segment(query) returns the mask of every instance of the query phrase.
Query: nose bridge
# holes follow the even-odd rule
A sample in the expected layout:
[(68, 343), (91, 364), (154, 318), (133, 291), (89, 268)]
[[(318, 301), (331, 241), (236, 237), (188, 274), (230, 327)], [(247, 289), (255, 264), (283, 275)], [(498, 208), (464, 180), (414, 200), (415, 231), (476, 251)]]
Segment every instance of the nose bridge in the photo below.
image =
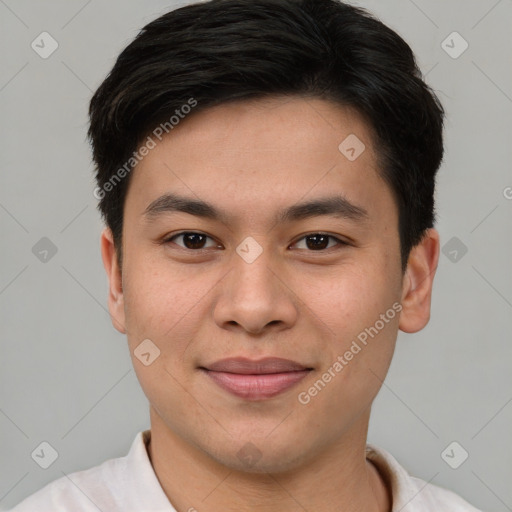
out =
[(226, 280), (222, 283), (221, 294), (216, 305), (215, 314), (216, 322), (220, 325), (226, 326), (235, 323), (247, 330), (253, 332), (258, 332), (271, 322), (289, 324), (296, 319), (296, 309), (289, 290), (281, 281), (276, 274), (275, 263), (271, 249), (265, 247), (249, 236), (237, 248), (230, 262), (232, 271), (226, 276)]
[(236, 254), (233, 255), (233, 265), (234, 271), (232, 284), (234, 293), (248, 299), (252, 298), (262, 300), (269, 300), (273, 294), (274, 288), (276, 288), (276, 278), (274, 274), (270, 269), (272, 266), (272, 252), (270, 248), (263, 245), (251, 237), (247, 237), (239, 245), (236, 249)]

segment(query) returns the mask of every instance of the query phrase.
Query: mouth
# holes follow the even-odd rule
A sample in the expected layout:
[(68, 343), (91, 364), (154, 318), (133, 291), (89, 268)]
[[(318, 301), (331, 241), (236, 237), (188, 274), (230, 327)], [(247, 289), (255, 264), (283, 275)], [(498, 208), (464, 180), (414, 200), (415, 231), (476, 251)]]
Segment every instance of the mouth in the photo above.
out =
[(290, 389), (308, 375), (313, 368), (302, 365), (294, 361), (278, 358), (266, 358), (258, 360), (252, 360), (244, 358), (230, 358), (217, 361), (207, 366), (198, 367), (201, 371), (217, 385), (224, 390), (243, 399), (257, 401), (274, 397)]

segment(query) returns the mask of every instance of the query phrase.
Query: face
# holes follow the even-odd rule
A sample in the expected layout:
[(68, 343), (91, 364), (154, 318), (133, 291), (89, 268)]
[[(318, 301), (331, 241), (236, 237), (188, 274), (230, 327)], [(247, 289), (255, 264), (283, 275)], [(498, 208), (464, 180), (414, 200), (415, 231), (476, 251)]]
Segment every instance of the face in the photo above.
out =
[(405, 276), (401, 271), (397, 208), (389, 188), (379, 176), (369, 129), (355, 112), (323, 100), (275, 98), (223, 105), (190, 115), (161, 140), (134, 169), (124, 208), (122, 286), (108, 229), (102, 236), (103, 257), (111, 283), (109, 305), (116, 328), (127, 335), (135, 372), (152, 408), (152, 418), (171, 433), (230, 468), (246, 468), (249, 459), (258, 459), (257, 470), (274, 471), (293, 468), (366, 431), (369, 409), (390, 364), (399, 327), (410, 332), (421, 329), (428, 320), (428, 309), (437, 245), (419, 247)]

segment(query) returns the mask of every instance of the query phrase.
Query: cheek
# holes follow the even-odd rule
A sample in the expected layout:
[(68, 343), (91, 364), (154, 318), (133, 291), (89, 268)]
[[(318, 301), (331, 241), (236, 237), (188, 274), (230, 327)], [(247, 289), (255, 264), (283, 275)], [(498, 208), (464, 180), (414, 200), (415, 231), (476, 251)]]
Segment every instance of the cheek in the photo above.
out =
[(340, 355), (343, 368), (340, 373), (342, 377), (338, 381), (340, 393), (345, 393), (344, 388), (349, 389), (354, 404), (358, 401), (369, 404), (379, 390), (392, 358), (396, 342), (401, 305), (398, 300), (400, 296), (393, 284), (384, 279), (380, 279), (378, 274), (371, 275), (367, 273), (362, 275), (347, 288), (340, 293), (342, 305), (347, 312), (340, 321), (339, 332), (343, 334), (336, 341), (336, 361)]
[(123, 271), (124, 275), (123, 285), (126, 307), (131, 315), (140, 318), (147, 318), (149, 313), (157, 313), (160, 309), (164, 310), (172, 296), (175, 301), (177, 294), (173, 293), (176, 289), (172, 282), (172, 275), (162, 260), (155, 257), (151, 252), (132, 243), (130, 249), (129, 260), (127, 256)]
[(361, 265), (353, 265), (334, 269), (331, 275), (300, 277), (295, 286), (301, 290), (301, 298), (327, 326), (336, 334), (353, 334), (376, 320), (379, 314), (391, 306), (393, 294), (389, 293), (389, 284), (382, 280), (380, 272), (375, 272), (370, 265), (366, 265), (361, 263)]
[(205, 273), (177, 271), (164, 261), (146, 258), (144, 262), (133, 259), (126, 269), (127, 279), (124, 287), (125, 303), (125, 313), (129, 345), (132, 353), (143, 339), (150, 339), (160, 349), (159, 362), (163, 362), (165, 366), (179, 372), (187, 355), (187, 351), (197, 336), (198, 330), (207, 317), (208, 298), (207, 293), (216, 280), (214, 275), (210, 281), (210, 277)]
[(309, 294), (309, 307), (325, 328), (324, 332), (329, 340), (323, 347), (326, 352), (323, 362), (330, 368), (341, 356), (343, 368), (339, 373), (331, 369), (339, 377), (333, 380), (338, 382), (343, 381), (346, 386), (349, 382), (351, 388), (368, 386), (373, 389), (373, 384), (378, 384), (378, 380), (370, 370), (382, 376), (389, 366), (393, 353), (398, 330), (398, 324), (401, 307), (399, 303), (400, 293), (395, 272), (383, 272), (387, 265), (386, 261), (381, 257), (379, 261), (371, 264), (361, 262), (361, 266), (353, 265), (333, 273), (332, 279), (322, 280), (322, 286), (312, 287), (312, 281), (304, 290), (316, 290)]
[[(340, 325), (339, 334), (329, 348), (329, 357), (324, 358), (324, 365), (318, 373), (315, 381), (308, 382), (308, 387), (302, 387), (299, 399), (300, 404), (311, 401), (310, 406), (320, 415), (327, 413), (346, 418), (353, 418), (364, 412), (371, 404), (380, 389), (391, 362), (394, 350), (397, 331), (397, 316), (391, 318), (396, 311), (388, 308), (387, 324), (377, 316), (369, 315), (370, 320), (360, 318), (354, 319), (354, 325), (348, 326)], [(341, 425), (333, 425), (334, 430), (345, 427)]]

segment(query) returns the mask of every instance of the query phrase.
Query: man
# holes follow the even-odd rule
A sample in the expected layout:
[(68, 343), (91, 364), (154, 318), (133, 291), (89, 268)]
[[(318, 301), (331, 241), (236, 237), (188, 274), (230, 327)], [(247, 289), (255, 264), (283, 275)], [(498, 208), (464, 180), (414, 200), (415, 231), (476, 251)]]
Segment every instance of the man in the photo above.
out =
[(410, 48), (396, 33), (362, 10), (334, 0), (215, 0), (175, 10), (148, 24), (122, 54), (90, 102), (90, 134), (97, 171), (96, 197), (107, 226), (101, 237), (101, 253), (110, 284), (108, 303), (114, 327), (126, 334), (135, 371), (150, 404), (151, 429), (138, 434), (127, 457), (110, 460), (100, 466), (59, 479), (21, 503), (14, 511), (281, 511), (451, 512), (476, 510), (455, 494), (409, 476), (390, 454), (366, 444), (371, 405), (389, 368), (399, 330), (410, 333), (420, 331), (429, 321), (432, 286), (439, 255), (439, 236), (434, 227), (434, 180), (443, 156), (443, 107), (422, 79)]

